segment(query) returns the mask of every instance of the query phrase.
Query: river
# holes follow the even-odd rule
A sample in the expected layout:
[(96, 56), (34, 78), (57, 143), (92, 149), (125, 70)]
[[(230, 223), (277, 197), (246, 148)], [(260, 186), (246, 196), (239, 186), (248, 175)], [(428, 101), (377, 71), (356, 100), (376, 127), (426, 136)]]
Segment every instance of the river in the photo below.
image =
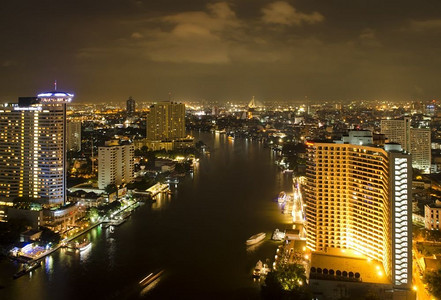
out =
[[(17, 263), (4, 259), (0, 263), (0, 299), (206, 299), (259, 299), (259, 286), (251, 280), (251, 272), (257, 261), (269, 258), (273, 261), (277, 243), (268, 239), (275, 228), (289, 228), (289, 218), (281, 213), (275, 198), (281, 190), (291, 191), (291, 177), (280, 172), (274, 164), (272, 152), (260, 142), (241, 139), (230, 141), (223, 135), (207, 133), (195, 133), (196, 140), (201, 140), (209, 146), (211, 153), (202, 157), (192, 176), (188, 176), (175, 187), (171, 196), (163, 196), (155, 204), (142, 206), (135, 211), (127, 222), (111, 231), (100, 226), (85, 234), (92, 242), (92, 248), (84, 253), (71, 255), (63, 249), (46, 258), (42, 267), (16, 280), (11, 277), (20, 267)], [(147, 289), (141, 290), (137, 283), (152, 271), (165, 269), (164, 275)], [(248, 237), (262, 231), (267, 232), (267, 240), (248, 250), (244, 242)]]

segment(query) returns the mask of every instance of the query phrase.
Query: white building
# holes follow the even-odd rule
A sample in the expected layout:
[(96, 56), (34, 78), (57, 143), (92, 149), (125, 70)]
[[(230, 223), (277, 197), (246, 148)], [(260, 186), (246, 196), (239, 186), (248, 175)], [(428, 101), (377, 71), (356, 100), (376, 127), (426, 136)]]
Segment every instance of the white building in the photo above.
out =
[(114, 184), (119, 185), (125, 183), (129, 183), (133, 181), (134, 171), (134, 145), (120, 145), (116, 142), (109, 142), (103, 147), (99, 147), (98, 154), (98, 185), (99, 189), (103, 189), (110, 184)]
[(56, 91), (54, 92), (40, 94), (36, 97), (21, 97), (18, 104), (6, 105), (0, 108), (0, 198), (7, 199), (13, 199), (17, 197), (28, 197), (47, 205), (53, 205), (65, 202), (65, 197), (66, 123), (66, 104), (72, 100), (73, 94)]
[(441, 228), (441, 223), (440, 225), (441, 217), (441, 201), (438, 200), (434, 203), (429, 205), (425, 205), (425, 228), (431, 230), (440, 230)]

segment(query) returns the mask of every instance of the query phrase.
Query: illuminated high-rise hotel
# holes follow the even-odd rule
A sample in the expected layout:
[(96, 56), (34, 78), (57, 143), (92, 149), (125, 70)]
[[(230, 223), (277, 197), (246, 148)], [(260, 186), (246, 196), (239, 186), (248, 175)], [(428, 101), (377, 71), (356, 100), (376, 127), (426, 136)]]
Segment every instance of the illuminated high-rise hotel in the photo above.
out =
[(147, 117), (147, 140), (170, 140), (184, 138), (186, 137), (185, 126), (185, 104), (169, 102), (160, 102), (150, 107), (150, 111)]
[(29, 198), (47, 205), (61, 204), (65, 202), (65, 193), (66, 129), (66, 104), (72, 100), (73, 94), (55, 91), (53, 92), (40, 94), (36, 97), (25, 97), (19, 98), (19, 103), (6, 105), (0, 109), (0, 198), (7, 200), (19, 197)]
[(388, 277), (395, 288), (409, 288), (412, 280), (411, 231), (411, 157), (397, 144), (387, 144), (383, 147), (372, 146), (372, 140), (365, 130), (360, 132), (350, 132), (350, 137), (335, 143), (307, 142), (307, 183), (305, 187), (307, 243), (308, 248), (314, 251), (325, 251), (329, 248), (351, 249), (381, 263)]

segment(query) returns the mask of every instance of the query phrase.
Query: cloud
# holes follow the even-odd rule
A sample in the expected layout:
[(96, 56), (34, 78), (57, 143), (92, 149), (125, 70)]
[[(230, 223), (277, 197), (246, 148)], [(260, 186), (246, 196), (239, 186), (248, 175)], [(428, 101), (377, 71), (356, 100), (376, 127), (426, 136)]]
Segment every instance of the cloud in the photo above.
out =
[(138, 32), (133, 32), (131, 35), (132, 38), (135, 39), (139, 39), (143, 38), (143, 35)]
[(375, 47), (376, 47), (383, 46), (377, 38), (375, 30), (374, 30), (370, 28), (365, 28), (360, 34), (358, 38), (360, 44), (364, 46)]
[(428, 20), (418, 21), (412, 20), (409, 25), (409, 29), (412, 31), (420, 32), (424, 31), (441, 30), (441, 19), (432, 19)]
[(318, 12), (313, 12), (310, 14), (303, 13), (298, 11), (292, 6), (288, 3), (284, 1), (277, 1), (267, 5), (267, 6), (261, 9), (263, 14), (262, 18), (263, 22), (270, 24), (291, 25), (300, 25), (304, 23), (311, 24), (319, 23), (324, 20), (324, 16)]

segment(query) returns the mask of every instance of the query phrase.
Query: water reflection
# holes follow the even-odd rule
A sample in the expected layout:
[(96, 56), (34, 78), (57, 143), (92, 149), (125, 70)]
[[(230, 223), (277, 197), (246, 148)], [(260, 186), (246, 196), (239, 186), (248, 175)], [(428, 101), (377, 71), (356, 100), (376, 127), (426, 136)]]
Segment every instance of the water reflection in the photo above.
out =
[(46, 274), (51, 274), (53, 271), (53, 259), (52, 255), (50, 255), (45, 258), (45, 262), (44, 262)]

